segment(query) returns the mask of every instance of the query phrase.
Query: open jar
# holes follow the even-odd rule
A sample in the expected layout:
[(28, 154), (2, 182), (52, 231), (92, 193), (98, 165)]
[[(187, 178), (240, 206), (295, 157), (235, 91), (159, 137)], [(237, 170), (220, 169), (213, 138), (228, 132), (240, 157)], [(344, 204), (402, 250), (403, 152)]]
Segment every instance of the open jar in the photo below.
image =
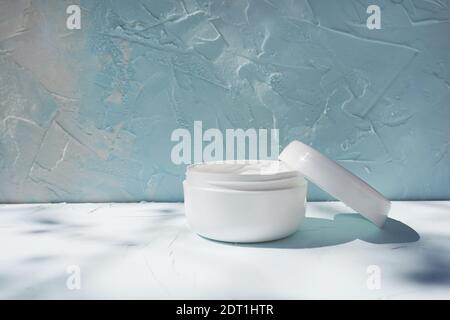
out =
[(250, 160), (246, 161), (233, 161), (211, 162), (191, 165), (187, 168), (186, 179), (183, 183), (186, 215), (191, 228), (204, 237), (216, 240), (234, 242), (256, 242), (273, 240), (285, 237), (297, 231), (305, 215), (307, 182), (299, 171), (291, 169), (281, 161), (261, 160)]
[(185, 208), (188, 223), (193, 231), (206, 238), (230, 242), (258, 242), (274, 240), (286, 237), (297, 231), (305, 216), (307, 180), (312, 182), (362, 215), (377, 226), (382, 228), (390, 209), (390, 202), (381, 194), (365, 182), (332, 160), (300, 141), (293, 141), (283, 150), (278, 160), (258, 160), (207, 162), (188, 166), (185, 179), (183, 183)]

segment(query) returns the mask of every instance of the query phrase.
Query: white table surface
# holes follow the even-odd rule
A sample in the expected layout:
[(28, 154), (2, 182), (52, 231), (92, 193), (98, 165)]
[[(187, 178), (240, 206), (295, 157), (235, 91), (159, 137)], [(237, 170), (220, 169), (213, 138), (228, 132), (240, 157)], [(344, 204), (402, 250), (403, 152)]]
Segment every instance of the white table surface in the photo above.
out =
[[(62, 204), (0, 205), (0, 298), (123, 299), (284, 299), (329, 298), (373, 299), (450, 298), (450, 201), (442, 202), (394, 202), (385, 230), (381, 231), (338, 202), (308, 203), (307, 219), (297, 234), (280, 241), (250, 245), (227, 244), (204, 239), (191, 232), (187, 225), (182, 203), (94, 204)], [(70, 290), (67, 285), (75, 276), (82, 287)]]

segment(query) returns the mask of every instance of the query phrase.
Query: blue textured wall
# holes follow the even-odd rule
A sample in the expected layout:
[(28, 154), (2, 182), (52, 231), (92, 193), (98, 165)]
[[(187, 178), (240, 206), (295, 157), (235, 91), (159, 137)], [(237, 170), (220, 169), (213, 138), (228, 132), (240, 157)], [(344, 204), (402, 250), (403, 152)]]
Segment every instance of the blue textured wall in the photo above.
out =
[[(176, 0), (170, 1), (82, 1), (81, 30), (68, 30), (66, 8), (75, 1), (1, 0), (0, 6), (0, 202), (181, 200), (184, 167), (172, 164), (170, 133), (176, 128), (192, 128), (194, 120), (202, 120), (205, 127), (232, 128), (279, 128), (282, 147), (294, 138), (310, 143), (362, 177), (392, 199), (450, 199), (450, 3), (444, 0), (346, 1), (243, 0), (239, 1)], [(381, 30), (369, 30), (366, 26), (368, 4), (381, 6)], [(312, 187), (309, 199), (326, 199), (326, 195)]]

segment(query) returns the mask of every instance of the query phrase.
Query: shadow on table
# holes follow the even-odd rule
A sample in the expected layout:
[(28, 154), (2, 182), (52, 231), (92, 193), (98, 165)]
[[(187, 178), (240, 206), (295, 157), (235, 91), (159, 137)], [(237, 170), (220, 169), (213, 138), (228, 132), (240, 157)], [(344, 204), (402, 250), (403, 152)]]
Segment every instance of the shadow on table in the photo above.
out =
[(293, 235), (283, 239), (269, 242), (245, 244), (237, 244), (241, 246), (271, 248), (297, 249), (308, 248), (313, 248), (338, 245), (358, 239), (375, 244), (398, 243), (408, 243), (417, 241), (421, 238), (417, 232), (405, 224), (396, 220), (389, 218), (387, 219), (383, 228), (379, 228), (364, 218), (356, 214), (337, 214), (333, 220), (328, 219), (307, 217), (298, 231)]

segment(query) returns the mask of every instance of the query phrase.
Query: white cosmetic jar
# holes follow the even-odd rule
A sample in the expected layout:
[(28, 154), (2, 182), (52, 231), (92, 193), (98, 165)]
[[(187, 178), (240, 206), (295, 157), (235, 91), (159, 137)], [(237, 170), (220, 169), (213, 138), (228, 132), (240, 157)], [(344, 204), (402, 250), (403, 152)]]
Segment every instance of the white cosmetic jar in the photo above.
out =
[(275, 240), (286, 237), (297, 231), (305, 215), (307, 182), (299, 171), (289, 168), (285, 163), (275, 160), (251, 160), (239, 161), (229, 160), (216, 162), (207, 162), (188, 166), (185, 181), (183, 181), (185, 211), (188, 223), (192, 230), (202, 236), (210, 239), (229, 242), (258, 242)]

